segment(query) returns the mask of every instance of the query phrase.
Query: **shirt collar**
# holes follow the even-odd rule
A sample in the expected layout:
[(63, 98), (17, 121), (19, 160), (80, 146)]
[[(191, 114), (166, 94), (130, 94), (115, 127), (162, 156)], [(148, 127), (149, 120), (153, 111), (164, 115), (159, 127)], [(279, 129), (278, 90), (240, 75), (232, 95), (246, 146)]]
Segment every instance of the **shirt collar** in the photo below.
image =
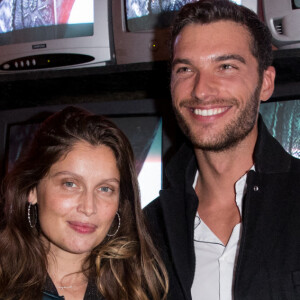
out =
[[(251, 170), (255, 171), (255, 165), (253, 165), (249, 170), (249, 171), (244, 174), (235, 184), (235, 188), (236, 198), (235, 198), (237, 206), (239, 209), (240, 214), (242, 217), (242, 200), (246, 192), (247, 186), (246, 181), (248, 172)], [(195, 229), (200, 225), (201, 221), (200, 217), (197, 210), (197, 212), (195, 217), (194, 226)], [(198, 169), (197, 172), (196, 172), (193, 184), (193, 188), (195, 189), (199, 174), (199, 173)]]

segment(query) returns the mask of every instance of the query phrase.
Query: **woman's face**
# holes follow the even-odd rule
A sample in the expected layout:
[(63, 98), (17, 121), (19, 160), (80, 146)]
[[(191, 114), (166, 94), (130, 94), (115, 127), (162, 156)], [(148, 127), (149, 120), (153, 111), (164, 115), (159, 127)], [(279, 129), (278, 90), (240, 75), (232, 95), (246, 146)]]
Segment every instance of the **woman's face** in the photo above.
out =
[(117, 212), (119, 203), (120, 183), (120, 176), (115, 157), (111, 149), (105, 145), (93, 146), (85, 142), (78, 142), (67, 155), (62, 157), (59, 161), (52, 165), (47, 175), (41, 180), (36, 189), (31, 192), (28, 200), (32, 203), (38, 202), (39, 212), (39, 222), (44, 236), (50, 243), (50, 248), (53, 253), (60, 251), (76, 254), (84, 254), (88, 255), (92, 249), (102, 242), (108, 232)]

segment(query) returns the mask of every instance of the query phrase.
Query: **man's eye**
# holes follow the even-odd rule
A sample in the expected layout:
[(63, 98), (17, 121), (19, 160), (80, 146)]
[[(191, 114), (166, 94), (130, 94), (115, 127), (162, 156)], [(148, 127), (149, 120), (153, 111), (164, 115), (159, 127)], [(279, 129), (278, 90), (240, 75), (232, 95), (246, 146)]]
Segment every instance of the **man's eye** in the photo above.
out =
[(235, 69), (235, 67), (229, 64), (224, 64), (222, 65), (221, 65), (220, 69), (226, 70)]
[(176, 72), (177, 73), (183, 73), (191, 71), (190, 70), (190, 68), (186, 67), (181, 67), (177, 69)]

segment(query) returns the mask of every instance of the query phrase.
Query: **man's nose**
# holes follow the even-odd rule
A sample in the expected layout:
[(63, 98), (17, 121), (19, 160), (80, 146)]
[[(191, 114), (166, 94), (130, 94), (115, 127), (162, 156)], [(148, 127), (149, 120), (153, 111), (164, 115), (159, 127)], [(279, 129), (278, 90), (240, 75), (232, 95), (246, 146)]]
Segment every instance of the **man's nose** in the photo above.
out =
[(215, 76), (208, 71), (200, 71), (202, 72), (198, 72), (194, 79), (194, 83), (192, 93), (193, 98), (196, 98), (204, 100), (208, 100), (213, 97), (214, 99), (217, 95), (218, 97), (219, 89), (219, 84)]

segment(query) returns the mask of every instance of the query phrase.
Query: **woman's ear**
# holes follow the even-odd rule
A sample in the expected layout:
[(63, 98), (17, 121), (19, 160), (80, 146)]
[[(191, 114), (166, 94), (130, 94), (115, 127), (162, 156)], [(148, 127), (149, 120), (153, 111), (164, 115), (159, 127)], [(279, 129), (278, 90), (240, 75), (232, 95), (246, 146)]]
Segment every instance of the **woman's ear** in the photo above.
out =
[(28, 198), (28, 202), (32, 204), (33, 205), (37, 203), (37, 191), (36, 187), (32, 189), (29, 193)]
[(274, 67), (272, 66), (270, 66), (264, 71), (262, 85), (260, 95), (260, 100), (262, 101), (266, 101), (272, 96), (274, 89), (274, 85), (276, 72)]

